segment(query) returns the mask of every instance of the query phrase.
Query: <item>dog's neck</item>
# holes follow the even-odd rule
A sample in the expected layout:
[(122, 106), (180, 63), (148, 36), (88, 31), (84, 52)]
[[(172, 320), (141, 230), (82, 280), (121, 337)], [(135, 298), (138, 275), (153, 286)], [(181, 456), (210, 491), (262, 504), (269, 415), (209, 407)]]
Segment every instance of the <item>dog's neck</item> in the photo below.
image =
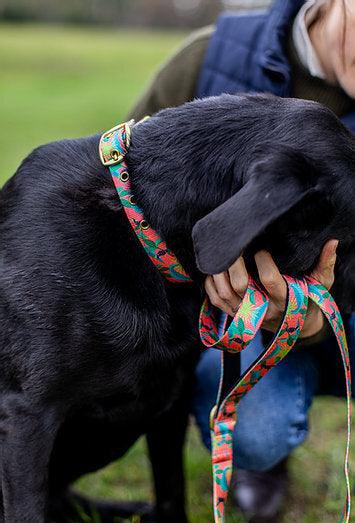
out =
[[(214, 174), (211, 168), (206, 167), (200, 162), (198, 169), (187, 169), (183, 167), (176, 172), (176, 166), (169, 168), (169, 163), (162, 159), (159, 173), (155, 168), (151, 168), (149, 159), (145, 162), (137, 162), (135, 155), (130, 152), (127, 156), (127, 161), (132, 187), (132, 192), (139, 205), (142, 209), (146, 220), (168, 244), (193, 280), (201, 280), (201, 273), (197, 270), (191, 235), (192, 229), (196, 222), (226, 200), (231, 194), (231, 183), (226, 183), (226, 176), (221, 173)], [(191, 158), (184, 158), (187, 163), (196, 161), (196, 156), (191, 149)], [(144, 149), (140, 147), (140, 155), (144, 153)]]

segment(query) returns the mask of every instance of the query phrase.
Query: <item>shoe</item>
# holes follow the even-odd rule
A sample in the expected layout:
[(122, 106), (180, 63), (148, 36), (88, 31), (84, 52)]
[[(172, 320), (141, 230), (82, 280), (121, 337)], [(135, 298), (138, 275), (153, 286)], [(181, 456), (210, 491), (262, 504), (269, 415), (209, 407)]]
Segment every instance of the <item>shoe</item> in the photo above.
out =
[(232, 491), (233, 501), (235, 505), (244, 515), (248, 523), (276, 523), (278, 520), (279, 513), (287, 493), (288, 483), (287, 458), (268, 471), (264, 472), (250, 471), (241, 469), (237, 469), (234, 473), (232, 481)]

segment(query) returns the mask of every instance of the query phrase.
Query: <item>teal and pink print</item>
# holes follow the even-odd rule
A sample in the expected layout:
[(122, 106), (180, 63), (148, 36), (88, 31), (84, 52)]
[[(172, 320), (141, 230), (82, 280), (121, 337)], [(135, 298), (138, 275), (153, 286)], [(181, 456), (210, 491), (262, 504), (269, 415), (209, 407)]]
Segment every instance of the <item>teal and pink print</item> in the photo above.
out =
[[(348, 425), (345, 458), (346, 499), (340, 523), (350, 522), (351, 494), (349, 476), (349, 454), (351, 435), (351, 377), (349, 355), (342, 318), (334, 301), (327, 289), (311, 278), (307, 278), (299, 280), (285, 276), (288, 289), (288, 296), (285, 314), (282, 323), (271, 344), (252, 366), (242, 375), (237, 384), (226, 398), (221, 398), (223, 376), (223, 351), (221, 354), (221, 364), (222, 368), (220, 390), (216, 405), (211, 413), (213, 490), (214, 522), (224, 523), (226, 503), (232, 474), (233, 446), (238, 445), (238, 439), (235, 440), (234, 430), (237, 419), (237, 407), (240, 401), (253, 387), (264, 376), (292, 350), (301, 332), (306, 315), (309, 298), (316, 303), (330, 323), (336, 336), (341, 353), (346, 377), (347, 407), (347, 421)], [(259, 329), (265, 316), (269, 300), (264, 291), (250, 278), (248, 288), (237, 313), (226, 330), (226, 321), (225, 321), (222, 338), (218, 336), (216, 311), (207, 298), (201, 310), (200, 321), (200, 333), (202, 342), (208, 348), (212, 347), (231, 352), (239, 352), (247, 348)]]
[(147, 222), (144, 218), (142, 211), (136, 202), (132, 193), (131, 188), (130, 178), (125, 160), (125, 156), (129, 148), (131, 129), (134, 123), (133, 119), (131, 122), (121, 124), (108, 131), (102, 135), (99, 146), (100, 157), (102, 162), (105, 166), (109, 167), (116, 190), (129, 222), (145, 251), (154, 264), (167, 280), (174, 283), (183, 282), (191, 282), (191, 280), (174, 254), (167, 246), (165, 242), (160, 236)]

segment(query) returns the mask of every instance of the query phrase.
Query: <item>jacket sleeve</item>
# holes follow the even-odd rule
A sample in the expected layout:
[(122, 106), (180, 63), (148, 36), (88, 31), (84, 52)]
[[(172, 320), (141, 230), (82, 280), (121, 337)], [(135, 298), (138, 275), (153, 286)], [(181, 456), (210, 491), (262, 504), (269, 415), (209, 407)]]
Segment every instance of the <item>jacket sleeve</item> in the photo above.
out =
[(214, 31), (214, 26), (209, 26), (193, 33), (183, 44), (158, 70), (148, 86), (129, 113), (129, 118), (134, 118), (136, 121), (147, 115), (151, 115), (163, 108), (178, 106), (193, 99), (195, 95), (196, 87), (199, 75), (210, 38)]

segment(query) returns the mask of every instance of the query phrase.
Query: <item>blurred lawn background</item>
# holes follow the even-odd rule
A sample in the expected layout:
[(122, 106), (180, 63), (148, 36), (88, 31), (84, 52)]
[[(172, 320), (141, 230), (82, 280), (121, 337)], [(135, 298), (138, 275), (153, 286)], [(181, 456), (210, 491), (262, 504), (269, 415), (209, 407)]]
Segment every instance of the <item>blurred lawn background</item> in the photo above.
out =
[[(0, 183), (13, 174), (20, 161), (38, 144), (61, 138), (82, 136), (105, 130), (123, 119), (155, 68), (184, 37), (182, 32), (134, 32), (127, 30), (80, 28), (34, 25), (0, 25)], [(318, 399), (314, 404), (311, 415), (311, 436), (307, 443), (295, 452), (291, 461), (292, 488), (282, 521), (300, 523), (332, 523), (339, 520), (344, 498), (343, 456), (346, 431), (346, 417), (345, 402), (333, 399)], [(78, 488), (92, 496), (131, 500), (152, 498), (149, 467), (143, 441), (140, 441), (124, 459), (100, 472), (83, 478), (78, 484)], [(196, 429), (192, 425), (186, 449), (186, 465), (188, 488), (188, 503), (191, 523), (206, 523), (212, 521), (211, 502), (211, 481), (209, 455), (200, 442)], [(229, 523), (243, 522), (242, 518), (229, 509)]]

